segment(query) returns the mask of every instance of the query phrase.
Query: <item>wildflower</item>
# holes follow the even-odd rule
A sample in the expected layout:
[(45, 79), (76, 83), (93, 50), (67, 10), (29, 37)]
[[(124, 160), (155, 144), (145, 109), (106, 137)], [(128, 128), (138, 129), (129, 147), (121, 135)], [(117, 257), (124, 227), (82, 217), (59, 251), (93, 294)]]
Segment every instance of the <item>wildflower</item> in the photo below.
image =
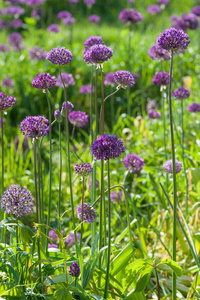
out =
[(56, 24), (51, 24), (51, 25), (47, 27), (47, 29), (49, 32), (53, 32), (56, 33), (60, 32), (60, 26)]
[(106, 61), (111, 58), (113, 54), (113, 50), (105, 45), (99, 44), (100, 45), (95, 45), (89, 48), (85, 53), (83, 57), (86, 63), (89, 64), (96, 64), (100, 65), (104, 63)]
[[(75, 82), (72, 74), (66, 73), (61, 73), (62, 78), (61, 80), (60, 74), (58, 77), (56, 81), (56, 84), (54, 84), (58, 87), (63, 88), (63, 83), (64, 82), (65, 87), (67, 88), (69, 86), (74, 86), (75, 84)], [(63, 80), (63, 82), (61, 81)]]
[(136, 10), (132, 8), (130, 9), (125, 9), (120, 12), (119, 17), (119, 18), (122, 23), (129, 24), (133, 24), (138, 23), (138, 22), (143, 20), (143, 18), (144, 18), (142, 14), (136, 11)]
[(147, 7), (147, 10), (150, 14), (155, 15), (153, 14), (157, 14), (161, 12), (161, 9), (159, 5), (150, 5)]
[(8, 43), (9, 43), (14, 46), (19, 45), (21, 43), (22, 39), (22, 35), (16, 32), (13, 32), (8, 38)]
[(189, 97), (190, 95), (189, 90), (184, 88), (185, 87), (181, 87), (179, 88), (175, 90), (174, 89), (173, 96), (177, 99), (185, 99)]
[(120, 189), (118, 193), (114, 191), (113, 190), (110, 194), (110, 198), (113, 203), (116, 203), (122, 200), (122, 196), (123, 194), (122, 190), (121, 191)]
[(149, 101), (146, 106), (146, 111), (148, 112), (158, 109), (159, 107), (154, 99), (153, 99)]
[(16, 28), (21, 28), (23, 26), (23, 22), (19, 19), (14, 19), (11, 23), (11, 27)]
[[(70, 246), (74, 245), (74, 239), (75, 241), (74, 237), (74, 233), (72, 233), (68, 236), (67, 237), (65, 242), (66, 244), (66, 246)], [(76, 232), (77, 243), (80, 243), (81, 234), (78, 232)]]
[(183, 50), (187, 49), (188, 46), (190, 42), (190, 38), (189, 37), (183, 30), (179, 30), (175, 28), (172, 27), (167, 29), (160, 34), (157, 39), (157, 42), (160, 47), (167, 50), (175, 50), (175, 51), (180, 49)]
[(100, 136), (92, 143), (91, 148), (91, 154), (95, 156), (94, 160), (107, 160), (118, 157), (125, 151), (125, 147), (122, 141), (122, 140), (117, 138), (116, 135), (115, 135), (104, 134)]
[(90, 21), (88, 22), (95, 23), (101, 22), (100, 21), (100, 17), (99, 16), (94, 14), (95, 15), (90, 15), (88, 19)]
[(165, 5), (169, 3), (169, 0), (157, 0), (157, 3), (160, 4), (164, 4)]
[[(171, 160), (167, 160), (163, 165), (163, 167), (166, 171), (168, 173), (173, 174), (173, 165), (172, 158)], [(182, 163), (181, 161), (175, 160), (175, 165), (176, 173), (179, 173), (182, 169)]]
[(46, 55), (46, 59), (50, 61), (54, 64), (59, 65), (66, 65), (71, 62), (73, 57), (71, 52), (68, 50), (64, 48), (66, 47), (60, 47), (62, 48), (56, 47), (58, 48), (52, 48)]
[(32, 195), (31, 197), (31, 192), (24, 185), (23, 189), (20, 185), (12, 184), (4, 192), (0, 201), (1, 203), (1, 209), (5, 211), (5, 213), (9, 214), (11, 213), (17, 216), (17, 217), (21, 217), (24, 213), (25, 214), (29, 213), (34, 205)]
[(195, 14), (196, 16), (200, 16), (200, 6), (196, 6), (191, 9), (191, 13)]
[(86, 163), (81, 163), (81, 165), (79, 165), (76, 163), (74, 164), (75, 168), (75, 173), (81, 175), (83, 177), (85, 177), (89, 175), (92, 171), (92, 167), (89, 162), (87, 165)]
[(73, 126), (80, 127), (84, 127), (88, 122), (88, 116), (85, 112), (79, 111), (74, 111), (70, 112), (68, 116), (69, 120), (69, 121)]
[(47, 125), (49, 121), (42, 116), (27, 116), (20, 124), (20, 129), (25, 136), (33, 138), (38, 138), (47, 135), (51, 128)]
[(68, 25), (73, 25), (75, 23), (75, 19), (74, 18), (70, 16), (71, 17), (66, 18), (62, 20), (63, 24), (67, 26)]
[(75, 262), (73, 262), (73, 266), (70, 265), (70, 269), (69, 274), (73, 277), (77, 277), (75, 278), (79, 277), (80, 273), (80, 269), (77, 263)]
[(88, 5), (92, 5), (96, 4), (96, 0), (84, 0), (84, 4)]
[[(83, 221), (85, 221), (87, 223), (93, 223), (96, 217), (96, 212), (94, 208), (88, 204), (86, 203), (84, 203), (83, 206)], [(77, 216), (81, 221), (82, 219), (82, 204), (80, 204), (77, 208)]]
[(67, 11), (61, 11), (57, 14), (57, 18), (62, 20), (63, 19), (70, 17), (71, 17), (71, 13), (70, 13)]
[(107, 74), (106, 74), (104, 82), (104, 85), (107, 85), (105, 86), (109, 85), (114, 86), (115, 84), (114, 75), (115, 74), (111, 72)]
[(39, 20), (43, 15), (43, 11), (40, 9), (33, 9), (31, 13), (31, 16), (36, 19)]
[(42, 49), (37, 46), (35, 46), (35, 47), (29, 50), (29, 59), (32, 60), (41, 60), (46, 58), (46, 51)]
[(52, 242), (58, 242), (59, 240), (58, 236), (54, 230), (50, 230), (49, 233), (49, 238), (50, 238)]
[(187, 29), (193, 30), (197, 29), (199, 23), (198, 18), (195, 14), (191, 13), (187, 14), (182, 14), (182, 18), (185, 23), (187, 27)]
[(128, 154), (130, 155), (125, 156), (123, 160), (122, 161), (125, 167), (128, 171), (132, 173), (136, 173), (141, 171), (144, 165), (144, 160), (137, 155), (133, 154)]
[(49, 243), (48, 244), (48, 248), (58, 248), (58, 245), (57, 244)]
[(41, 89), (45, 90), (50, 88), (55, 85), (56, 81), (55, 82), (54, 76), (53, 78), (50, 74), (46, 73), (43, 73), (39, 74), (34, 78), (32, 82), (32, 86), (38, 89)]
[(191, 112), (200, 112), (200, 104), (196, 103), (193, 103), (191, 104), (187, 107), (187, 109), (190, 113)]
[(87, 38), (84, 43), (84, 48), (85, 48), (83, 52), (83, 54), (90, 48), (95, 45), (103, 44), (102, 38), (99, 36), (92, 36), (88, 38)]
[(16, 101), (16, 98), (9, 96), (8, 97), (5, 93), (1, 92), (0, 93), (0, 111), (4, 111), (11, 107), (13, 107)]
[(10, 6), (6, 8), (5, 7), (5, 12), (3, 13), (17, 17), (18, 16), (23, 15), (25, 11), (22, 7), (18, 6)]
[(164, 60), (166, 61), (170, 59), (170, 56), (167, 50), (164, 49), (157, 45), (152, 46), (148, 51), (148, 54), (151, 59), (154, 60)]
[(9, 46), (8, 46), (4, 44), (0, 44), (0, 52), (8, 52), (9, 50)]
[(133, 87), (135, 83), (134, 80), (133, 76), (130, 72), (126, 71), (118, 71), (114, 73), (114, 80), (116, 84), (117, 82), (118, 86), (117, 88), (121, 88), (120, 87), (125, 89), (125, 88), (129, 87)]
[[(61, 114), (66, 117), (67, 114), (66, 109), (66, 101), (64, 101), (62, 105), (62, 107)], [(68, 112), (72, 111), (72, 110), (74, 106), (71, 102), (67, 101), (67, 108)]]
[(156, 85), (162, 86), (164, 85), (168, 85), (169, 83), (170, 78), (170, 74), (166, 72), (160, 72), (158, 73), (153, 77), (152, 82)]
[(155, 111), (151, 111), (148, 113), (148, 117), (152, 119), (159, 119), (161, 115), (159, 111), (157, 111), (153, 110)]
[(62, 122), (62, 118), (63, 120), (62, 115), (60, 111), (61, 110), (56, 110), (54, 113), (55, 120), (58, 122)]
[(44, 0), (28, 0), (27, 3), (28, 6), (38, 6), (42, 4), (42, 3), (46, 1)]
[(94, 92), (94, 87), (93, 89), (91, 84), (87, 84), (89, 85), (82, 85), (79, 91), (81, 94), (90, 94)]
[(3, 79), (2, 82), (2, 86), (11, 87), (13, 87), (15, 84), (11, 79), (10, 77), (7, 77)]
[(172, 15), (170, 18), (171, 22), (171, 26), (179, 30), (187, 31), (185, 30), (187, 30), (187, 26), (184, 20), (176, 15)]

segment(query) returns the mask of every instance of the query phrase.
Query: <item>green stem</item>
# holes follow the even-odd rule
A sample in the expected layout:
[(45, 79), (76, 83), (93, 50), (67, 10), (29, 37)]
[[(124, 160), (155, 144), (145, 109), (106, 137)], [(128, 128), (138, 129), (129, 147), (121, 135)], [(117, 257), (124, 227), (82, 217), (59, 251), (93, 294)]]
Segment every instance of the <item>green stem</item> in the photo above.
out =
[[(173, 261), (176, 261), (176, 225), (177, 205), (177, 192), (176, 177), (176, 173), (175, 154), (174, 133), (173, 130), (173, 120), (172, 115), (173, 117), (172, 110), (171, 92), (172, 80), (173, 58), (173, 50), (171, 50), (171, 55), (170, 72), (169, 91), (169, 109), (170, 125), (171, 145), (172, 156), (173, 170), (173, 196), (174, 200), (173, 211), (173, 240), (172, 253), (172, 257)], [(176, 300), (176, 276), (175, 272), (173, 272), (172, 277), (172, 300)]]
[(91, 71), (91, 86), (90, 101), (90, 128), (91, 142), (93, 142), (93, 95), (92, 91), (93, 87), (93, 66), (92, 64)]
[(104, 133), (104, 84), (103, 75), (103, 71), (102, 66), (100, 66), (101, 76), (101, 85), (102, 101), (101, 107), (100, 122), (100, 135), (103, 135)]
[(61, 219), (60, 221), (61, 213), (61, 196), (62, 180), (62, 154), (61, 137), (61, 122), (59, 122), (59, 147), (60, 161), (59, 168), (60, 166), (59, 170), (60, 168), (59, 177), (59, 184), (58, 201), (58, 220), (59, 230), (61, 233)]
[(63, 237), (61, 237), (61, 242), (63, 253), (64, 267), (66, 278), (66, 282), (68, 286), (68, 276), (67, 269), (67, 265), (66, 260), (67, 262), (65, 248), (65, 244), (63, 240)]
[[(131, 42), (131, 24), (129, 24), (128, 27), (129, 32), (128, 33), (128, 47), (127, 51), (128, 49), (127, 53), (128, 51), (127, 55), (128, 53), (127, 58), (127, 67), (128, 71), (132, 71), (130, 69), (130, 62), (131, 56), (130, 58)], [(127, 112), (128, 116), (131, 116), (131, 112), (130, 97), (130, 87), (128, 87), (127, 90)]]
[(157, 285), (158, 295), (158, 300), (160, 300), (160, 288), (158, 274), (155, 266), (154, 268), (156, 276)]
[(97, 90), (97, 69), (95, 72), (95, 118), (96, 122), (95, 127), (95, 139), (97, 138), (98, 132), (98, 105)]
[[(104, 196), (104, 160), (101, 160), (101, 187), (100, 204), (100, 216), (99, 233), (99, 251), (100, 251), (103, 245), (103, 215), (104, 217), (103, 210), (103, 205), (105, 197)], [(99, 287), (101, 284), (101, 273), (99, 273), (99, 281), (98, 279)], [(99, 257), (99, 269), (101, 269), (101, 254)]]
[[(167, 160), (167, 150), (166, 135), (166, 127), (165, 112), (165, 103), (164, 92), (161, 92), (162, 98), (162, 109), (163, 125), (163, 140), (164, 146), (165, 156), (165, 160)], [(166, 189), (168, 192), (168, 172), (166, 175)]]
[(19, 242), (18, 235), (18, 219), (16, 219), (16, 225), (17, 223), (16, 228), (16, 249), (15, 264), (16, 268), (18, 264), (17, 261), (18, 254), (17, 256), (18, 253), (16, 252), (19, 250), (17, 250)]
[(74, 152), (77, 158), (83, 163), (83, 161), (79, 156), (76, 151), (75, 145), (74, 142), (74, 138), (75, 128), (77, 127), (73, 126), (72, 133), (72, 143)]
[[(1, 111), (1, 195), (3, 195), (4, 187), (4, 141), (3, 137), (4, 133), (3, 114), (3, 111)], [(1, 242), (5, 242), (6, 245), (6, 236), (5, 231), (2, 227), (1, 232)], [(4, 217), (4, 213), (3, 210), (0, 209), (0, 218), (2, 221)]]
[(82, 208), (81, 217), (81, 232), (80, 247), (80, 251), (82, 247), (83, 230), (83, 216), (84, 202), (84, 176), (82, 179), (82, 199), (81, 203), (82, 207), (81, 210)]

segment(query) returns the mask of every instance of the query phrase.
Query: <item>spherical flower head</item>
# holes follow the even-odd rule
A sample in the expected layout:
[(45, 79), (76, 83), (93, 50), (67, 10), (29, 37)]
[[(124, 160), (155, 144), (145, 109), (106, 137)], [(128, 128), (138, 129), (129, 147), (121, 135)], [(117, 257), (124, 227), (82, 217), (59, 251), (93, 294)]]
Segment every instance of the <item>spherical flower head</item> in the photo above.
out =
[(50, 230), (49, 233), (49, 237), (53, 243), (54, 241), (55, 243), (59, 241), (59, 240), (58, 236), (54, 230)]
[(83, 177), (85, 177), (89, 175), (92, 171), (92, 165), (91, 167), (90, 163), (81, 163), (81, 165), (79, 165), (76, 163), (74, 164), (75, 168), (75, 173)]
[(140, 77), (140, 74), (138, 73), (132, 73), (133, 78), (136, 82)]
[(47, 27), (47, 29), (49, 32), (53, 32), (56, 33), (60, 32), (60, 26), (56, 24), (51, 24), (51, 25)]
[(117, 138), (116, 135), (104, 134), (100, 136), (92, 143), (91, 148), (91, 154), (94, 155), (95, 158), (93, 159), (98, 160), (108, 160), (110, 159), (119, 157), (125, 150), (125, 147), (122, 141), (122, 140)]
[(11, 23), (11, 27), (16, 28), (21, 28), (23, 26), (23, 22), (19, 19), (14, 19)]
[(149, 5), (147, 8), (147, 12), (148, 12), (153, 15), (156, 14), (160, 13), (161, 11), (161, 9), (159, 5)]
[(157, 0), (158, 5), (159, 4), (161, 4), (165, 5), (169, 3), (169, 0)]
[(46, 51), (42, 49), (37, 46), (33, 47), (35, 48), (30, 49), (28, 55), (29, 53), (29, 59), (32, 60), (44, 60), (42, 59), (46, 58)]
[(82, 85), (79, 91), (81, 94), (90, 94), (94, 92), (94, 89), (91, 84), (87, 84), (89, 85)]
[[(61, 114), (66, 117), (67, 116), (66, 105), (66, 101), (64, 101), (62, 105), (62, 107)], [(74, 106), (70, 101), (67, 101), (67, 108), (68, 112), (71, 112)]]
[(118, 86), (117, 88), (122, 88), (126, 89), (128, 87), (133, 87), (135, 83), (133, 76), (130, 72), (126, 71), (125, 71), (121, 70), (123, 71), (118, 71), (114, 73), (114, 80), (116, 84), (117, 82)]
[(191, 13), (195, 14), (196, 16), (200, 16), (200, 6), (196, 6), (191, 9)]
[[(61, 80), (60, 74), (58, 77), (56, 81), (56, 84), (54, 84), (58, 87), (63, 88), (63, 83), (64, 81), (64, 84), (66, 88), (69, 86), (74, 86), (75, 84), (75, 82), (72, 74), (68, 73), (61, 73), (62, 78)], [(62, 81), (63, 79), (63, 82)]]
[(69, 120), (69, 121), (73, 126), (80, 127), (84, 127), (88, 122), (88, 116), (85, 112), (79, 111), (74, 111), (70, 112), (68, 116)]
[[(65, 242), (66, 244), (66, 246), (70, 246), (74, 245), (74, 239), (75, 241), (74, 234), (75, 233), (72, 233), (68, 236), (67, 237)], [(77, 243), (80, 243), (81, 235), (79, 232), (76, 232)]]
[(50, 61), (54, 64), (59, 65), (66, 65), (71, 62), (73, 57), (71, 52), (68, 50), (64, 48), (66, 47), (60, 47), (62, 48), (56, 47), (58, 48), (52, 48), (46, 55), (46, 59)]
[(152, 119), (159, 119), (161, 115), (159, 111), (153, 110), (155, 111), (151, 111), (148, 113), (148, 117)]
[(75, 19), (71, 16), (69, 17), (68, 17), (62, 20), (63, 24), (67, 26), (68, 25), (73, 25), (75, 23)]
[(61, 113), (60, 110), (56, 110), (54, 113), (55, 120), (58, 122), (62, 122), (62, 120), (63, 118)]
[(0, 93), (0, 111), (4, 111), (11, 107), (13, 107), (16, 101), (16, 98), (9, 96), (8, 97), (5, 93), (1, 92)]
[(187, 29), (187, 25), (186, 23), (183, 19), (176, 15), (172, 15), (170, 18), (171, 22), (171, 27), (173, 27), (179, 30), (187, 31), (188, 27)]
[(7, 22), (0, 19), (0, 29), (4, 28), (8, 28), (9, 26), (9, 24)]
[(162, 48), (166, 50), (172, 50), (176, 51), (180, 49), (183, 50), (187, 49), (188, 46), (190, 42), (190, 38), (189, 37), (183, 30), (179, 30), (175, 28), (172, 27), (167, 29), (160, 34), (157, 39), (157, 44)]
[(95, 45), (98, 45), (103, 44), (102, 38), (99, 36), (92, 36), (88, 38), (87, 38), (84, 43), (84, 45), (85, 51), (84, 49), (83, 54), (90, 48)]
[(13, 32), (8, 38), (8, 43), (9, 43), (14, 46), (19, 45), (21, 43), (22, 39), (22, 35), (16, 32)]
[(49, 243), (48, 244), (48, 248), (58, 248), (58, 245), (57, 244)]
[(159, 108), (159, 107), (154, 99), (150, 100), (147, 104), (146, 109), (147, 112), (153, 111)]
[(45, 90), (50, 88), (55, 85), (56, 81), (55, 82), (54, 76), (53, 78), (50, 74), (46, 73), (43, 73), (39, 74), (34, 78), (32, 82), (32, 86), (38, 89), (40, 89)]
[(138, 22), (143, 20), (144, 18), (142, 14), (138, 12), (134, 9), (133, 8), (129, 9), (125, 8), (127, 9), (122, 10), (119, 15), (119, 18), (122, 23), (129, 24), (133, 24), (138, 23)]
[(22, 188), (20, 185), (12, 184), (10, 187), (5, 190), (0, 201), (1, 203), (1, 209), (5, 211), (5, 213), (9, 214), (13, 213), (12, 214), (16, 215), (16, 217), (20, 217), (25, 214), (29, 213), (34, 205), (32, 195), (31, 197), (31, 193), (26, 187), (26, 186)]
[(69, 274), (73, 277), (74, 277), (78, 278), (80, 274), (80, 268), (76, 262), (73, 262), (73, 266), (70, 265), (70, 269)]
[(152, 82), (156, 85), (160, 86), (164, 86), (169, 84), (170, 76), (170, 74), (166, 72), (160, 72), (158, 73), (153, 77)]
[(182, 18), (186, 24), (186, 25), (188, 29), (193, 30), (197, 29), (199, 23), (198, 18), (195, 14), (191, 13), (187, 14), (182, 14)]
[[(173, 174), (173, 167), (172, 158), (171, 160), (167, 160), (163, 165), (163, 167), (166, 171), (168, 173)], [(182, 163), (181, 161), (175, 160), (175, 164), (176, 174), (180, 172), (182, 169)]]
[(115, 73), (111, 72), (107, 74), (106, 74), (104, 82), (104, 85), (107, 86), (107, 85), (114, 86), (115, 85), (114, 74)]
[(122, 196), (123, 194), (122, 190), (119, 190), (118, 194), (116, 191), (112, 191), (110, 194), (110, 198), (113, 203), (116, 203), (121, 201), (122, 200)]
[(200, 104), (196, 103), (193, 103), (191, 104), (187, 107), (187, 109), (190, 113), (191, 112), (200, 112)]
[(28, 0), (27, 3), (28, 6), (38, 6), (42, 4), (45, 0)]
[(61, 11), (57, 14), (57, 18), (62, 20), (63, 19), (70, 17), (71, 17), (71, 13), (67, 11)]
[(166, 61), (170, 59), (170, 56), (167, 50), (164, 49), (157, 45), (152, 46), (148, 51), (148, 54), (151, 59), (154, 60), (164, 60)]
[(43, 15), (43, 11), (40, 9), (33, 9), (31, 13), (31, 16), (37, 20), (39, 20)]
[(125, 167), (128, 171), (132, 173), (136, 173), (141, 171), (144, 165), (144, 160), (137, 155), (133, 154), (128, 154), (130, 155), (125, 156), (123, 160), (122, 161)]
[(104, 45), (98, 44), (100, 45), (95, 45), (89, 48), (85, 53), (83, 56), (84, 59), (87, 64), (95, 64), (100, 65), (107, 61), (111, 58), (113, 54), (113, 50), (111, 48)]
[(4, 13), (10, 15), (17, 17), (18, 16), (23, 15), (25, 11), (22, 7), (18, 6), (10, 6), (6, 8), (5, 9)]
[(9, 51), (9, 46), (4, 44), (0, 44), (0, 52), (3, 52), (4, 53)]
[(190, 94), (189, 90), (184, 88), (185, 87), (181, 87), (179, 88), (175, 90), (174, 89), (173, 96), (177, 99), (187, 99), (190, 95)]
[(47, 135), (51, 128), (48, 125), (49, 121), (42, 116), (27, 116), (20, 124), (20, 129), (25, 136), (33, 138), (38, 138)]
[(84, 4), (88, 5), (92, 5), (96, 4), (96, 0), (84, 0)]
[(7, 77), (3, 79), (2, 82), (2, 86), (11, 87), (13, 87), (15, 84), (11, 79), (10, 77)]
[(88, 19), (89, 21), (89, 22), (93, 23), (97, 23), (100, 22), (100, 17), (98, 15), (92, 14), (94, 15), (90, 15)]
[[(87, 223), (93, 223), (95, 220), (96, 216), (96, 212), (94, 208), (88, 204), (86, 203), (84, 203), (83, 206), (83, 221), (85, 221)], [(80, 204), (77, 208), (76, 213), (77, 211), (77, 216), (82, 222), (82, 204)]]

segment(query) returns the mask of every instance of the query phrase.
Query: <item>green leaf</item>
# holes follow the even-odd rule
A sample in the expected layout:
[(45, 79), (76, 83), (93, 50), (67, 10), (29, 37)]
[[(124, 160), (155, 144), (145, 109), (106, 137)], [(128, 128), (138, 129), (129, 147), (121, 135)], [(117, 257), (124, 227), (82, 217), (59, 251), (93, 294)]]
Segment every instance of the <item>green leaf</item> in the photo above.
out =
[(91, 251), (91, 256), (93, 256), (95, 252), (97, 247), (97, 243), (99, 239), (99, 231), (96, 235), (92, 244)]
[(71, 300), (73, 299), (71, 294), (70, 294), (68, 290), (64, 289), (59, 289), (55, 291), (53, 295), (54, 297), (54, 299), (61, 300)]
[(182, 274), (182, 268), (174, 261), (170, 259), (167, 259), (162, 261), (157, 265), (161, 265), (164, 264), (168, 266), (172, 269), (172, 271), (176, 273), (176, 275), (180, 277)]
[(53, 283), (57, 283), (66, 282), (66, 275), (65, 273), (62, 273), (58, 274), (49, 276), (49, 278), (46, 278), (45, 282), (44, 280), (44, 285), (50, 284), (51, 282), (51, 285), (53, 280)]
[(143, 270), (140, 271), (140, 277), (137, 281), (136, 285), (135, 292), (140, 292), (145, 289), (145, 288), (149, 281), (153, 268), (154, 267), (149, 266), (147, 267)]
[(105, 300), (105, 298), (101, 297), (102, 296), (94, 295), (90, 294), (89, 296), (97, 300)]

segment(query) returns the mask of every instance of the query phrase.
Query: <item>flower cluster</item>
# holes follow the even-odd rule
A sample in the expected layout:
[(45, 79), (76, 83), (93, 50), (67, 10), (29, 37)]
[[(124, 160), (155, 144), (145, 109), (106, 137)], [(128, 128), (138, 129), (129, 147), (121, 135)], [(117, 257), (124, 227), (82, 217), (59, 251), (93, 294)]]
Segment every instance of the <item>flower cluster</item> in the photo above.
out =
[(73, 57), (71, 52), (68, 50), (64, 48), (66, 47), (60, 47), (62, 48), (56, 47), (58, 48), (52, 48), (46, 55), (46, 59), (50, 61), (54, 64), (59, 65), (66, 65), (71, 62)]
[[(74, 239), (75, 241), (74, 233), (72, 233), (68, 235), (65, 242), (66, 244), (66, 246), (70, 246), (74, 245)], [(78, 232), (76, 232), (77, 243), (80, 243), (81, 234)]]
[(123, 160), (122, 161), (125, 167), (128, 171), (132, 173), (136, 173), (141, 171), (144, 165), (144, 160), (137, 155), (133, 154), (128, 154), (130, 155), (125, 156)]
[(37, 46), (35, 46), (35, 47), (29, 50), (29, 59), (32, 60), (41, 60), (46, 58), (46, 54), (45, 50), (42, 49)]
[(114, 79), (115, 83), (119, 84), (118, 85), (118, 88), (120, 88), (120, 87), (125, 89), (125, 88), (129, 87), (133, 87), (135, 83), (133, 76), (130, 72), (126, 71), (118, 71), (114, 73)]
[(62, 20), (63, 19), (67, 18), (71, 16), (71, 13), (67, 11), (61, 11), (57, 14), (57, 18)]
[(122, 140), (117, 138), (116, 135), (104, 134), (100, 136), (92, 143), (91, 148), (91, 154), (94, 155), (95, 158), (93, 159), (98, 160), (107, 160), (118, 157), (125, 151), (125, 147), (122, 141)]
[(47, 125), (50, 122), (42, 116), (27, 116), (20, 124), (20, 129), (25, 136), (33, 138), (38, 138), (47, 135), (51, 128)]
[[(86, 203), (84, 203), (83, 206), (83, 221), (85, 221), (87, 223), (93, 223), (96, 217), (96, 212), (94, 208), (88, 204)], [(77, 208), (77, 216), (81, 221), (82, 219), (82, 204), (80, 204)]]
[(62, 79), (66, 88), (69, 86), (74, 86), (75, 84), (75, 82), (72, 74), (68, 73), (61, 73), (62, 78), (61, 80), (60, 74), (56, 80), (56, 84), (54, 84), (58, 87), (63, 88), (63, 86)]
[(94, 87), (93, 89), (91, 84), (87, 84), (89, 85), (82, 85), (79, 91), (81, 94), (90, 94), (94, 92)]
[(60, 111), (61, 110), (57, 110), (55, 111), (54, 112), (54, 116), (56, 121), (58, 122), (62, 122), (62, 115)]
[(187, 107), (187, 109), (190, 113), (191, 112), (200, 112), (200, 104), (196, 103), (193, 103), (191, 104)]
[(84, 53), (83, 57), (86, 63), (89, 64), (97, 64), (99, 65), (103, 63), (112, 57), (113, 53), (113, 51), (111, 48), (101, 44), (97, 44), (91, 47)]
[(69, 25), (73, 25), (75, 23), (75, 19), (71, 16), (68, 17), (62, 20), (63, 24), (67, 26)]
[(136, 10), (132, 8), (130, 9), (125, 9), (120, 12), (119, 17), (119, 18), (122, 23), (129, 24), (133, 24), (137, 23), (142, 20), (144, 19), (142, 18), (144, 18), (142, 14), (136, 11)]
[(84, 43), (84, 46), (85, 50), (84, 48), (83, 53), (84, 55), (86, 51), (90, 48), (95, 45), (98, 45), (103, 44), (102, 38), (99, 36), (92, 36), (88, 38), (87, 38)]
[(80, 176), (85, 177), (89, 175), (92, 171), (92, 167), (89, 162), (87, 165), (86, 163), (81, 163), (81, 165), (79, 165), (76, 163), (74, 164), (75, 168), (75, 173), (79, 174)]
[(149, 5), (147, 8), (147, 12), (148, 12), (153, 15), (156, 14), (161, 13), (161, 9), (160, 6), (155, 4), (156, 5)]
[(196, 6), (191, 9), (191, 13), (195, 14), (196, 16), (200, 16), (200, 6)]
[(106, 74), (104, 82), (104, 85), (109, 85), (114, 86), (115, 82), (114, 77), (114, 73), (110, 72), (111, 73)]
[(187, 99), (190, 95), (190, 94), (189, 90), (184, 88), (185, 87), (181, 87), (179, 88), (175, 90), (174, 89), (173, 96), (177, 99)]
[(56, 82), (54, 78), (54, 77), (47, 73), (41, 73), (39, 74), (34, 78), (32, 82), (32, 86), (38, 89), (42, 89), (45, 90), (50, 88), (56, 84)]
[(50, 32), (56, 33), (60, 32), (60, 26), (56, 24), (51, 24), (51, 25), (47, 27), (47, 30)]
[(154, 110), (152, 112), (151, 110), (148, 114), (148, 117), (152, 119), (159, 119), (161, 115), (162, 114), (158, 111)]
[(49, 233), (49, 237), (53, 243), (57, 243), (59, 240), (58, 236), (54, 230), (50, 230)]
[(151, 59), (154, 60), (164, 60), (166, 61), (170, 59), (170, 56), (167, 50), (164, 49), (157, 45), (152, 46), (148, 51), (148, 54)]
[(9, 50), (9, 46), (8, 46), (4, 44), (0, 44), (0, 52), (8, 52)]
[(113, 190), (110, 194), (110, 198), (113, 203), (116, 203), (121, 201), (122, 200), (122, 196), (123, 194), (122, 189), (121, 191), (120, 189), (118, 193), (114, 191)]
[(3, 79), (2, 82), (2, 86), (13, 87), (15, 84), (11, 79), (10, 77), (7, 77)]
[(73, 125), (77, 127), (84, 127), (88, 122), (88, 116), (85, 112), (79, 111), (74, 111), (70, 112), (68, 116), (69, 120), (69, 122)]
[(100, 17), (99, 16), (94, 14), (95, 15), (90, 15), (88, 19), (90, 21), (88, 22), (95, 23), (101, 22), (100, 21)]
[(77, 277), (75, 278), (79, 277), (80, 273), (80, 269), (77, 263), (75, 262), (73, 262), (73, 266), (70, 265), (70, 269), (69, 274), (73, 277)]
[(172, 27), (167, 29), (160, 34), (157, 39), (157, 42), (160, 47), (167, 50), (175, 50), (175, 51), (180, 49), (183, 50), (187, 49), (188, 46), (190, 42), (190, 38), (189, 37), (183, 30), (179, 30), (175, 28)]
[(153, 99), (149, 101), (146, 106), (146, 111), (148, 112), (153, 111), (159, 108), (159, 106), (158, 105), (154, 99)]
[(17, 216), (17, 217), (21, 217), (24, 213), (25, 214), (29, 213), (34, 205), (32, 195), (31, 197), (31, 192), (25, 187), (22, 188), (20, 185), (12, 184), (14, 185), (10, 185), (10, 187), (6, 189), (2, 196), (2, 199), (0, 200), (1, 204), (1, 209), (5, 211), (5, 213), (11, 214), (9, 213), (11, 213)]
[(168, 85), (169, 83), (170, 78), (170, 74), (166, 72), (161, 72), (157, 73), (153, 78), (152, 81), (154, 84), (159, 86)]
[[(67, 113), (66, 108), (66, 101), (64, 101), (62, 105), (62, 110), (61, 111), (62, 115), (66, 117)], [(67, 108), (68, 112), (72, 111), (72, 110), (74, 106), (70, 101), (67, 101)]]
[(1, 92), (0, 93), (0, 111), (4, 111), (11, 107), (13, 107), (16, 101), (16, 98), (9, 96), (8, 97), (5, 93)]
[[(171, 158), (170, 160), (168, 160), (163, 164), (163, 168), (165, 169), (167, 173), (173, 174), (173, 163)], [(182, 162), (177, 160), (175, 160), (175, 165), (176, 173), (179, 173), (182, 169)]]

